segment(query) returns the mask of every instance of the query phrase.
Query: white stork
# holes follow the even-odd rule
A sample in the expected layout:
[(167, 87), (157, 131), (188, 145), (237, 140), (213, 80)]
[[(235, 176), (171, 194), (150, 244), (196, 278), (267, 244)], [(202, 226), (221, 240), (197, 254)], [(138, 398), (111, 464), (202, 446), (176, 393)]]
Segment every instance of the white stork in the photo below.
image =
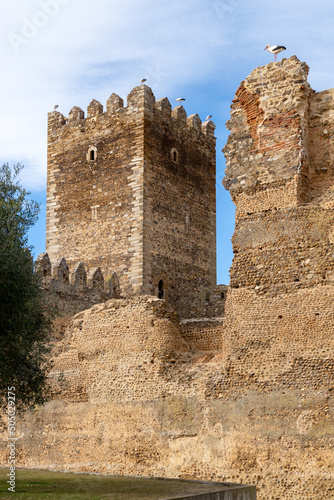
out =
[(277, 60), (277, 54), (284, 50), (286, 50), (286, 47), (277, 45), (270, 46), (269, 43), (265, 48), (264, 50), (267, 50), (275, 55), (275, 63)]

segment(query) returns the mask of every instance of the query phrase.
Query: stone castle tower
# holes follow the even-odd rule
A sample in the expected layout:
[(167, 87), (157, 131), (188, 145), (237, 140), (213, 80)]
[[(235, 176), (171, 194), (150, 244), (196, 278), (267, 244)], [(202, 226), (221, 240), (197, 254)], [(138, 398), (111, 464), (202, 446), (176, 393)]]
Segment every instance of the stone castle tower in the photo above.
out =
[(182, 316), (192, 316), (192, 304), (209, 303), (216, 282), (215, 219), (215, 149), (214, 124), (210, 121), (202, 122), (197, 114), (187, 116), (183, 107), (179, 106), (172, 110), (167, 98), (156, 100), (149, 86), (142, 85), (133, 89), (127, 99), (127, 108), (123, 104), (123, 100), (114, 93), (108, 100), (106, 112), (98, 101), (93, 100), (88, 107), (86, 119), (81, 108), (73, 107), (67, 119), (57, 111), (49, 113), (48, 124), (47, 236), (46, 249), (52, 264), (64, 256), (71, 267), (82, 261), (88, 269), (99, 266), (107, 278), (116, 273), (121, 293), (125, 297), (148, 294), (167, 299)]

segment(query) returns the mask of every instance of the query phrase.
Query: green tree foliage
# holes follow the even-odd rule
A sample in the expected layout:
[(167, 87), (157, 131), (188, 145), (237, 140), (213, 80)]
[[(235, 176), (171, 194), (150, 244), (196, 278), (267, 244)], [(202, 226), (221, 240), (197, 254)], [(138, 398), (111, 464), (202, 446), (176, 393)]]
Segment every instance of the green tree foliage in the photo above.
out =
[(7, 393), (8, 387), (15, 387), (16, 403), (18, 410), (44, 403), (47, 395), (46, 361), (48, 349), (47, 342), (47, 322), (43, 314), (41, 303), (41, 294), (38, 282), (38, 278), (33, 272), (32, 256), (28, 247), (28, 230), (36, 222), (39, 210), (39, 204), (28, 199), (29, 193), (19, 185), (18, 176), (23, 167), (18, 164), (11, 169), (7, 163), (0, 168), (0, 409), (5, 407), (7, 403)]

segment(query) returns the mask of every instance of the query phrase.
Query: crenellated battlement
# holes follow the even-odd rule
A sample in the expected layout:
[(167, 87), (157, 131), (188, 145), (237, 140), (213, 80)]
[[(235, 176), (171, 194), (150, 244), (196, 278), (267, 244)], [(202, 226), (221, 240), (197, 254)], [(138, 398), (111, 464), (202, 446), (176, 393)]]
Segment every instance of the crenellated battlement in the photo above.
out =
[(170, 102), (167, 97), (156, 99), (150, 87), (145, 85), (141, 85), (134, 88), (127, 96), (127, 105), (125, 108), (123, 99), (113, 92), (106, 103), (106, 110), (104, 110), (103, 105), (94, 98), (88, 106), (86, 116), (84, 111), (79, 106), (74, 106), (70, 111), (68, 117), (66, 117), (58, 111), (51, 111), (48, 116), (49, 122), (49, 127), (55, 131), (55, 129), (63, 128), (67, 129), (72, 126), (88, 127), (91, 121), (112, 121), (131, 116), (135, 119), (138, 112), (146, 115), (146, 117), (153, 119), (156, 117), (160, 119), (164, 117), (168, 122), (170, 126), (176, 125), (183, 126), (200, 134), (213, 138), (214, 136), (215, 124), (210, 120), (202, 121), (198, 114), (192, 114), (188, 116), (183, 106), (178, 105), (172, 109)]
[(93, 303), (100, 303), (113, 298), (120, 298), (120, 294), (118, 280), (116, 273), (114, 273), (105, 279), (100, 267), (93, 268), (87, 273), (84, 265), (81, 261), (71, 272), (65, 258), (60, 258), (53, 267), (47, 253), (40, 253), (35, 263), (35, 272), (40, 276), (41, 284), (44, 289), (82, 299), (86, 299)]

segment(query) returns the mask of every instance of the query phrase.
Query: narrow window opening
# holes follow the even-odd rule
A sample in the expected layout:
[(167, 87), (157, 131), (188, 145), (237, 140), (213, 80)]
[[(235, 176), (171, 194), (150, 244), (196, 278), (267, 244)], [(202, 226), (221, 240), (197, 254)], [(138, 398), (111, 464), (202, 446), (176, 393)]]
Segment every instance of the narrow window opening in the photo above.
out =
[(164, 289), (164, 285), (162, 280), (160, 280), (158, 286), (158, 298), (160, 299), (164, 299), (164, 294), (165, 296)]
[(176, 148), (172, 148), (170, 154), (171, 159), (173, 162), (178, 163), (178, 152)]
[(86, 157), (87, 161), (93, 161), (97, 160), (97, 147), (95, 146), (90, 146), (87, 152)]

